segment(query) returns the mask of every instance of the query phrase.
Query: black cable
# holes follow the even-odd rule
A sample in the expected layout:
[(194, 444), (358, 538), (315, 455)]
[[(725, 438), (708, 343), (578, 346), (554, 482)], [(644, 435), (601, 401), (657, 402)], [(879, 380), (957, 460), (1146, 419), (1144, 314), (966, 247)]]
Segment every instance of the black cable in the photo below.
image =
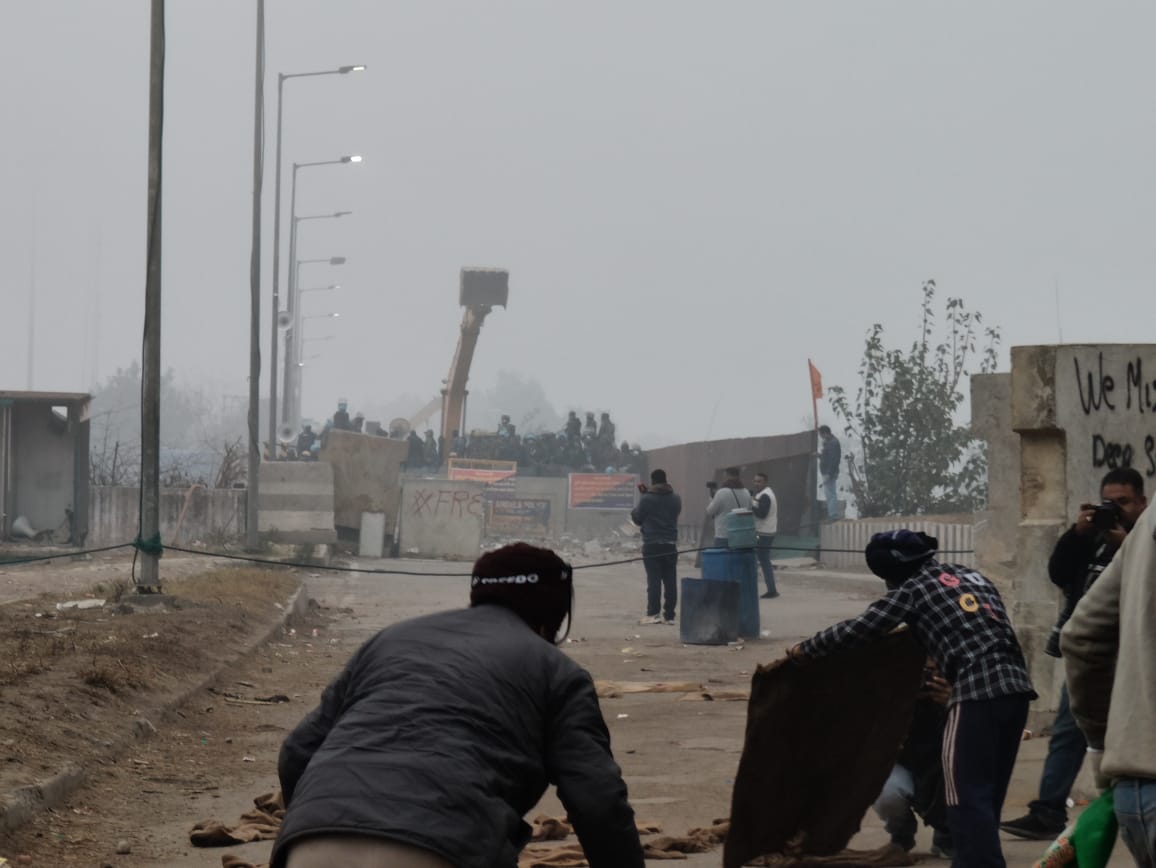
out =
[(54, 554), (50, 555), (8, 559), (0, 560), (0, 566), (21, 565), (27, 563), (42, 562), (65, 558), (71, 558), (117, 550), (129, 547), (134, 543), (122, 543), (98, 548)]
[[(466, 578), (472, 576), (471, 572), (429, 572), (406, 570), (323, 565), (266, 558), (222, 552), (215, 552), (170, 545), (164, 549), (186, 554), (274, 566), (364, 574)], [(134, 548), (133, 562), (134, 568), (139, 548), (135, 541), (90, 549), (23, 558), (0, 560), (0, 566), (15, 566), (27, 563), (41, 562), (108, 552), (130, 547)], [(643, 554), (622, 559), (573, 566), (574, 570), (610, 567), (645, 561), (649, 558), (669, 557), (669, 553), (647, 555)], [(783, 546), (771, 546), (772, 551), (792, 551), (849, 554), (862, 554), (859, 549), (822, 549), (816, 546)], [(711, 546), (675, 550), (675, 556), (697, 553), (717, 547)], [(974, 550), (940, 550), (937, 554), (949, 555), (974, 554)]]

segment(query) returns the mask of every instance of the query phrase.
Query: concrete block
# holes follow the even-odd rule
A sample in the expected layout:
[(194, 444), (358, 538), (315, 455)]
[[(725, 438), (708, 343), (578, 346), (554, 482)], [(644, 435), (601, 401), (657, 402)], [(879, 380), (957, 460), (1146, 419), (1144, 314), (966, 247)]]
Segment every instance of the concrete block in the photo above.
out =
[(408, 455), (408, 444), (402, 440), (393, 440), (370, 434), (333, 430), (327, 434), (325, 444), (320, 453), (320, 461), (332, 467), (334, 486), (334, 505), (335, 525), (359, 529), (362, 513), (385, 513), (385, 526), (392, 535), (401, 498), (401, 468)]
[(279, 542), (308, 543), (335, 543), (333, 468), (321, 461), (279, 462), (262, 462), (260, 469), (258, 507), (258, 529), (263, 538)]
[(406, 555), (464, 560), (474, 560), (480, 552), (484, 526), (484, 485), (478, 482), (434, 479), (429, 480), (411, 479), (403, 482), (400, 524), (399, 550)]
[(1055, 366), (1056, 346), (1026, 346), (1012, 348), (1012, 428), (1019, 432), (1041, 430), (1050, 430), (1056, 428), (1056, 395)]
[(383, 557), (386, 522), (385, 512), (365, 512), (361, 514), (360, 524), (359, 547), (359, 556), (365, 558), (379, 558)]

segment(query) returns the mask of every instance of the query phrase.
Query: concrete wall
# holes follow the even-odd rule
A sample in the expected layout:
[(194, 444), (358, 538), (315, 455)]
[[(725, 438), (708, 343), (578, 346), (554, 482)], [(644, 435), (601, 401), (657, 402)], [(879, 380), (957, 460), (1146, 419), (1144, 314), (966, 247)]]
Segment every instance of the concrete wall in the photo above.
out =
[(412, 556), (473, 561), (478, 557), (483, 537), (485, 513), (484, 504), (484, 485), (476, 482), (439, 479), (410, 479), (403, 482), (401, 505), (399, 549), (402, 556)]
[[(566, 478), (540, 477), (517, 477), (515, 487), (515, 496), (519, 498), (548, 500), (550, 504), (550, 516), (548, 533), (545, 539), (556, 539), (565, 532), (567, 516), (567, 494), (568, 490)], [(487, 536), (495, 535), (487, 527)]]
[(974, 434), (987, 443), (988, 475), (988, 508), (975, 514), (974, 541), (976, 552), (976, 567), (993, 581), (1005, 596), (1012, 588), (1015, 573), (1020, 517), (1021, 472), (1019, 435), (1012, 429), (1011, 373), (974, 375), (971, 379), (971, 423)]
[(258, 529), (262, 537), (276, 542), (325, 544), (336, 542), (333, 468), (323, 461), (276, 461), (262, 463), (260, 467), (258, 504)]
[(1097, 499), (1101, 476), (1114, 467), (1133, 466), (1149, 481), (1156, 473), (1156, 345), (1108, 345), (1014, 346), (1010, 381), (978, 378), (973, 381), (977, 433), (987, 439), (992, 450), (992, 499), (976, 539), (980, 565), (991, 572), (1007, 595), (1036, 688), (1041, 696), (1038, 711), (1055, 709), (1063, 667), (1042, 651), (1058, 611), (1059, 594), (1047, 578), (1047, 561), (1059, 535), (1070, 524), (1081, 502)]
[(669, 480), (683, 499), (683, 511), (680, 520), (680, 535), (687, 542), (698, 540), (709, 499), (705, 484), (708, 480), (721, 481), (723, 468), (730, 465), (742, 466), (744, 482), (751, 484), (754, 472), (761, 470), (768, 473), (769, 482), (779, 500), (779, 530), (785, 534), (797, 534), (814, 498), (809, 479), (816, 450), (814, 432), (807, 431), (794, 434), (696, 442), (651, 450), (646, 453), (648, 467), (665, 469)]
[[(820, 534), (820, 560), (824, 565), (836, 568), (865, 570), (863, 551), (872, 535), (902, 527), (926, 533), (937, 538), (943, 554), (940, 559), (946, 563), (957, 563), (971, 568), (977, 565), (973, 554), (957, 554), (953, 552), (971, 552), (973, 548), (973, 525), (970, 520), (959, 518), (940, 519), (935, 516), (922, 516), (840, 521), (822, 524)], [(792, 553), (782, 553), (787, 558)]]
[(400, 471), (409, 450), (406, 442), (361, 433), (331, 430), (319, 455), (320, 460), (332, 466), (334, 486), (334, 510), (336, 526), (359, 529), (363, 512), (385, 513), (387, 534), (392, 535), (401, 498)]
[[(235, 489), (209, 489), (195, 487), (191, 489), (162, 489), (160, 503), (160, 525), (162, 541), (167, 544), (185, 544), (197, 541), (213, 544), (244, 538), (246, 528), (246, 491)], [(137, 536), (139, 512), (139, 489), (134, 487), (92, 486), (89, 498), (90, 532), (87, 543), (94, 546), (113, 545), (132, 541)]]

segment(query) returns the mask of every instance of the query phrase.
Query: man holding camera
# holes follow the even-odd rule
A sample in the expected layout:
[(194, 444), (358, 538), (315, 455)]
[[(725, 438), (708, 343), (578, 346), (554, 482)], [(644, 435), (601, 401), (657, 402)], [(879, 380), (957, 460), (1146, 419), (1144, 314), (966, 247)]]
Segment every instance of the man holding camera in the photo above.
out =
[[(1075, 523), (1058, 541), (1049, 560), (1049, 578), (1064, 592), (1065, 606), (1048, 639), (1046, 654), (1060, 658), (1059, 634), (1081, 599), (1111, 561), (1147, 505), (1142, 475), (1133, 468), (1117, 468), (1106, 474), (1101, 483), (1100, 504), (1082, 504)], [(1087, 743), (1070, 711), (1067, 683), (1061, 687), (1060, 701), (1040, 782), (1038, 799), (1030, 803), (1028, 815), (1001, 824), (1002, 831), (1018, 837), (1034, 840), (1053, 840), (1067, 825), (1067, 799), (1078, 775), (1087, 749)]]

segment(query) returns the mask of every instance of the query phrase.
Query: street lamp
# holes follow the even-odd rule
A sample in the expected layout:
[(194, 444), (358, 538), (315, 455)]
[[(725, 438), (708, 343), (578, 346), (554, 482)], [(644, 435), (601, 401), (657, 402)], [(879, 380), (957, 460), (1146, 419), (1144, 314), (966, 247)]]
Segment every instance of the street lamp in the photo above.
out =
[(301, 320), (319, 319), (336, 318), (340, 318), (340, 313), (335, 312), (331, 313), (319, 314), (303, 316)]
[(282, 220), (281, 203), (283, 110), (283, 95), (285, 82), (290, 79), (334, 75), (345, 75), (366, 70), (366, 66), (360, 65), (342, 65), (334, 69), (297, 73), (278, 73), (275, 194), (274, 213), (273, 284), (271, 343), (270, 411), (269, 420), (270, 454), (276, 455), (277, 382), (278, 321), (280, 305), (279, 278), (280, 252), (280, 228)]
[[(283, 408), (282, 409), (283, 426), (291, 429), (295, 427), (300, 413), (300, 383), (296, 363), (301, 359), (301, 342), (298, 338), (302, 331), (300, 327), (302, 322), (300, 304), (297, 289), (300, 283), (300, 265), (314, 263), (335, 266), (344, 265), (347, 260), (343, 255), (295, 261), (290, 272), (290, 300), (296, 299), (292, 306), (291, 320), (293, 327), (286, 335)], [(295, 245), (291, 238), (291, 250), (295, 251)]]
[(299, 295), (309, 292), (331, 291), (336, 290), (341, 288), (340, 284), (330, 284), (332, 285), (303, 288), (297, 290)]

